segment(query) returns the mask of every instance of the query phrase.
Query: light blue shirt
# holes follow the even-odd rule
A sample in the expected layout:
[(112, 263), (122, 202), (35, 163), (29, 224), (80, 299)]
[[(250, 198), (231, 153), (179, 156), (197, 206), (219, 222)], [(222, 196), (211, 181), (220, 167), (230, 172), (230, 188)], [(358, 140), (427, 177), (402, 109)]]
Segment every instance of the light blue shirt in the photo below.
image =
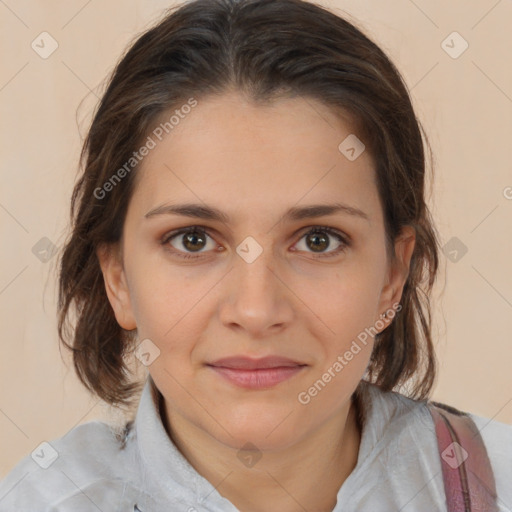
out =
[[(20, 461), (0, 483), (0, 512), (238, 512), (237, 508), (218, 491), (190, 465), (166, 433), (159, 414), (153, 380), (148, 376), (142, 393), (133, 427), (126, 436), (122, 436), (104, 422), (92, 421), (76, 427), (62, 437), (42, 445), (31, 454)], [(414, 401), (395, 393), (385, 393), (370, 384), (365, 407), (366, 420), (362, 433), (357, 465), (338, 491), (335, 512), (429, 512), (446, 510), (442, 474), (433, 421), (424, 403)], [(472, 415), (485, 443), (494, 471), (501, 512), (512, 512), (512, 426)]]

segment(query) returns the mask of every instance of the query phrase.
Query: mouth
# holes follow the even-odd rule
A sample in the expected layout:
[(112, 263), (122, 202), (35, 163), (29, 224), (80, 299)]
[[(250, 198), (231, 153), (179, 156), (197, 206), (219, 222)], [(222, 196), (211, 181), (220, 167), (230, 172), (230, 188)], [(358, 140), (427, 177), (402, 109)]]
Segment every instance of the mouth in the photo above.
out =
[(240, 356), (220, 359), (211, 364), (207, 364), (214, 372), (234, 385), (248, 389), (267, 389), (287, 380), (303, 370), (303, 369), (309, 365), (283, 357), (272, 356), (256, 359)]

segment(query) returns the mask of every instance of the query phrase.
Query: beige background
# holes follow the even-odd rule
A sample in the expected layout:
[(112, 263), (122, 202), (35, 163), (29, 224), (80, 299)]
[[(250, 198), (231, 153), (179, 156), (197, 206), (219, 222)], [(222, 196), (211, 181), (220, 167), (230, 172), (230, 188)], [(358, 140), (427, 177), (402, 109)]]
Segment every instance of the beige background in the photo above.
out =
[[(0, 7), (1, 68), (0, 73), (1, 148), (0, 213), (1, 258), (0, 273), (0, 305), (2, 333), (0, 348), (0, 477), (43, 441), (59, 437), (81, 422), (106, 418), (110, 411), (80, 387), (66, 356), (67, 366), (62, 362), (57, 342), (55, 304), (55, 275), (51, 272), (55, 258), (43, 264), (31, 250), (43, 236), (60, 246), (67, 226), (69, 197), (74, 180), (81, 140), (105, 78), (130, 40), (154, 22), (171, 1), (69, 1), (1, 0)], [(387, 51), (407, 80), (417, 112), (429, 135), (436, 158), (436, 181), (431, 205), (444, 245), (454, 236), (469, 249), (456, 263), (441, 254), (442, 270), (448, 274), (443, 296), (443, 273), (436, 297), (435, 335), (441, 367), (434, 398), (483, 416), (512, 424), (511, 332), (512, 324), (512, 142), (512, 67), (509, 62), (512, 48), (512, 2), (505, 0), (446, 1), (406, 0), (333, 0), (320, 3), (343, 11)], [(30, 47), (33, 40), (46, 30), (60, 45), (50, 57), (44, 60)], [(470, 44), (467, 50), (454, 60), (440, 45), (455, 30)]]

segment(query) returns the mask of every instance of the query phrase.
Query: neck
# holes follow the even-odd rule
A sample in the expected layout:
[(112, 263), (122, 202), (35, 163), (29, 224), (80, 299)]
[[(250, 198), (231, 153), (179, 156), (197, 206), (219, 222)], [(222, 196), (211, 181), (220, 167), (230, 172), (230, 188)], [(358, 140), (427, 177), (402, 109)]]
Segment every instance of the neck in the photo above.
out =
[(244, 512), (268, 512), (270, 502), (273, 509), (283, 512), (302, 512), (307, 509), (319, 512), (331, 512), (335, 506), (339, 489), (356, 465), (361, 435), (357, 402), (351, 400), (340, 412), (307, 436), (288, 448), (281, 450), (265, 451), (256, 463), (247, 467), (236, 462), (239, 449), (221, 443), (204, 431), (170, 409), (161, 397), (161, 415), (170, 438), (197, 472), (214, 485), (219, 493)]

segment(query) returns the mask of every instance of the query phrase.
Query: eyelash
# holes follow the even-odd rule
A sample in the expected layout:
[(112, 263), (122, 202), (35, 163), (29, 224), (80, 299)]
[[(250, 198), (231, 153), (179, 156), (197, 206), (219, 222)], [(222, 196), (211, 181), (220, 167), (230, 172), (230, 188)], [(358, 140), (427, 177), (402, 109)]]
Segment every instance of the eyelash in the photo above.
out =
[[(326, 233), (334, 237), (341, 243), (340, 247), (327, 253), (319, 253), (314, 257), (319, 258), (327, 258), (335, 256), (346, 250), (351, 244), (350, 238), (343, 233), (333, 228), (318, 225), (312, 227), (300, 237), (300, 240), (310, 234), (318, 231)], [(190, 233), (196, 233), (196, 232), (210, 236), (207, 232), (208, 228), (201, 226), (189, 226), (189, 227), (171, 232), (164, 235), (161, 241), (162, 245), (166, 246), (173, 238)], [(181, 251), (179, 251), (166, 247), (167, 250), (185, 259), (194, 259), (201, 258), (203, 253), (199, 253), (195, 255)]]

